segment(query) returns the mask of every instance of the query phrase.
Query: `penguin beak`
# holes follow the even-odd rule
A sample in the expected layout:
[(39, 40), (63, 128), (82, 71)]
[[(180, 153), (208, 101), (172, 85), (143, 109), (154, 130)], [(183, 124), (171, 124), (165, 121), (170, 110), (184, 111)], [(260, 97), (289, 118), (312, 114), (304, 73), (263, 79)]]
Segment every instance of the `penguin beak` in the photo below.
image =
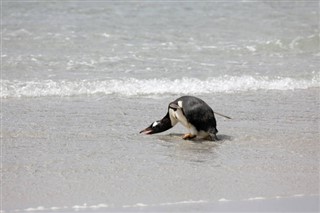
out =
[(148, 135), (146, 134), (150, 134), (154, 131), (149, 127), (145, 129), (141, 131), (140, 130), (140, 135), (142, 133)]

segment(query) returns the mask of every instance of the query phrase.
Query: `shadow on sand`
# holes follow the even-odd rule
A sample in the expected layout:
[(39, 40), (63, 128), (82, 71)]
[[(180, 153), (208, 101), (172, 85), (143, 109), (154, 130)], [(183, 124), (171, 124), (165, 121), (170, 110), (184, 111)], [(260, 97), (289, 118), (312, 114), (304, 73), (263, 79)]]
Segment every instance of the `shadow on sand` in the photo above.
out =
[[(218, 140), (219, 141), (213, 141), (202, 139), (197, 138), (186, 140), (188, 141), (198, 143), (208, 142), (219, 143), (223, 143), (225, 141), (232, 141), (233, 139), (233, 137), (228, 135), (220, 134), (218, 136), (217, 134)], [(178, 133), (169, 133), (171, 134), (163, 135), (158, 136), (158, 138), (161, 140), (168, 141), (172, 142), (171, 141), (183, 140), (182, 138), (184, 134)]]

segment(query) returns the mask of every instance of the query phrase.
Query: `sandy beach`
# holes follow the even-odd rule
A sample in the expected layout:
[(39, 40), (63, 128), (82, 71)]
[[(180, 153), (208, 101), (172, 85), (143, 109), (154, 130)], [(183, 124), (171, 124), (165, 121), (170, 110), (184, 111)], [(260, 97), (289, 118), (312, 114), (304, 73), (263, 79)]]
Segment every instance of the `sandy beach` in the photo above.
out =
[[(1, 213), (14, 212), (194, 212), (258, 212), (319, 212), (320, 111), (319, 38), (319, 6), (317, 1), (207, 1), (203, 2), (183, 1), (160, 2), (156, 1), (113, 2), (107, 1), (2, 1), (2, 7), (1, 98)], [(181, 140), (186, 129), (181, 124), (158, 135), (141, 135), (140, 131), (165, 115), (169, 103), (183, 95), (194, 95), (204, 100), (215, 111), (230, 116), (231, 120), (216, 116), (219, 141)]]
[[(3, 202), (5, 209), (21, 212), (42, 207), (46, 210), (55, 207), (62, 211), (72, 211), (82, 207), (86, 211), (95, 211), (95, 206), (102, 204), (98, 211), (134, 211), (138, 210), (155, 211), (182, 211), (187, 209), (209, 211), (217, 208), (220, 211), (236, 211), (240, 208), (256, 210), (261, 205), (272, 211), (279, 204), (281, 210), (292, 210), (295, 203), (317, 212), (319, 207), (317, 202), (319, 173), (318, 113), (319, 99), (314, 99), (316, 90), (306, 91), (302, 90), (283, 93), (275, 92), (246, 94), (240, 98), (239, 94), (219, 95), (212, 98), (208, 96), (203, 97), (212, 107), (233, 117), (230, 121), (217, 116), (220, 142), (202, 141), (187, 141), (180, 139), (185, 130), (183, 126), (179, 125), (164, 133), (150, 136), (140, 135), (139, 131), (154, 120), (163, 117), (169, 97), (157, 99), (149, 98), (130, 99), (116, 97), (64, 98), (56, 98), (24, 100), (4, 100), (6, 120), (3, 130), (4, 172)], [(305, 105), (298, 107), (294, 107), (297, 100)], [(254, 100), (259, 103), (246, 108)], [(261, 113), (261, 108), (268, 108), (267, 112)], [(143, 109), (147, 109), (153, 113), (146, 114)], [(262, 102), (266, 98), (269, 102)]]

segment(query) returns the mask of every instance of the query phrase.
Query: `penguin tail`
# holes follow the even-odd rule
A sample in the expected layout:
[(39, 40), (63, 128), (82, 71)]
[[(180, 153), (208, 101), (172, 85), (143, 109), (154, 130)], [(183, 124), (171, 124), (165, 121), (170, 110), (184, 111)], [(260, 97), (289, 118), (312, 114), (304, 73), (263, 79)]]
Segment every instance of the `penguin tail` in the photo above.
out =
[(216, 114), (220, 116), (228, 119), (233, 119), (230, 117), (217, 112), (214, 112), (214, 114)]

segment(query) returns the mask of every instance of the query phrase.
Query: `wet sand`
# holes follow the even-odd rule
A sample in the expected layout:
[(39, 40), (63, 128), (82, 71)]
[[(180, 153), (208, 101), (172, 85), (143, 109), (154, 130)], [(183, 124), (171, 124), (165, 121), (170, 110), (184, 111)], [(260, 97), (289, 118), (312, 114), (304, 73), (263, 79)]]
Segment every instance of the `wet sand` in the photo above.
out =
[[(86, 211), (135, 211), (139, 210), (154, 211), (215, 211), (236, 211), (247, 208), (255, 212), (260, 207), (266, 211), (273, 211), (279, 204), (279, 211), (290, 211), (294, 209), (301, 212), (318, 210), (319, 186), (319, 112), (319, 99), (315, 99), (318, 90), (302, 90), (289, 92), (268, 92), (207, 96), (201, 96), (216, 110), (234, 118), (229, 121), (217, 116), (220, 141), (216, 142), (202, 141), (186, 141), (179, 138), (186, 130), (180, 125), (163, 134), (148, 136), (138, 134), (140, 130), (164, 115), (168, 103), (173, 97), (126, 98), (115, 96), (101, 97), (97, 96), (89, 97), (27, 99), (4, 99), (3, 154), (3, 208), (4, 212), (47, 211), (71, 211), (84, 209)], [(297, 203), (301, 208), (295, 207)]]

